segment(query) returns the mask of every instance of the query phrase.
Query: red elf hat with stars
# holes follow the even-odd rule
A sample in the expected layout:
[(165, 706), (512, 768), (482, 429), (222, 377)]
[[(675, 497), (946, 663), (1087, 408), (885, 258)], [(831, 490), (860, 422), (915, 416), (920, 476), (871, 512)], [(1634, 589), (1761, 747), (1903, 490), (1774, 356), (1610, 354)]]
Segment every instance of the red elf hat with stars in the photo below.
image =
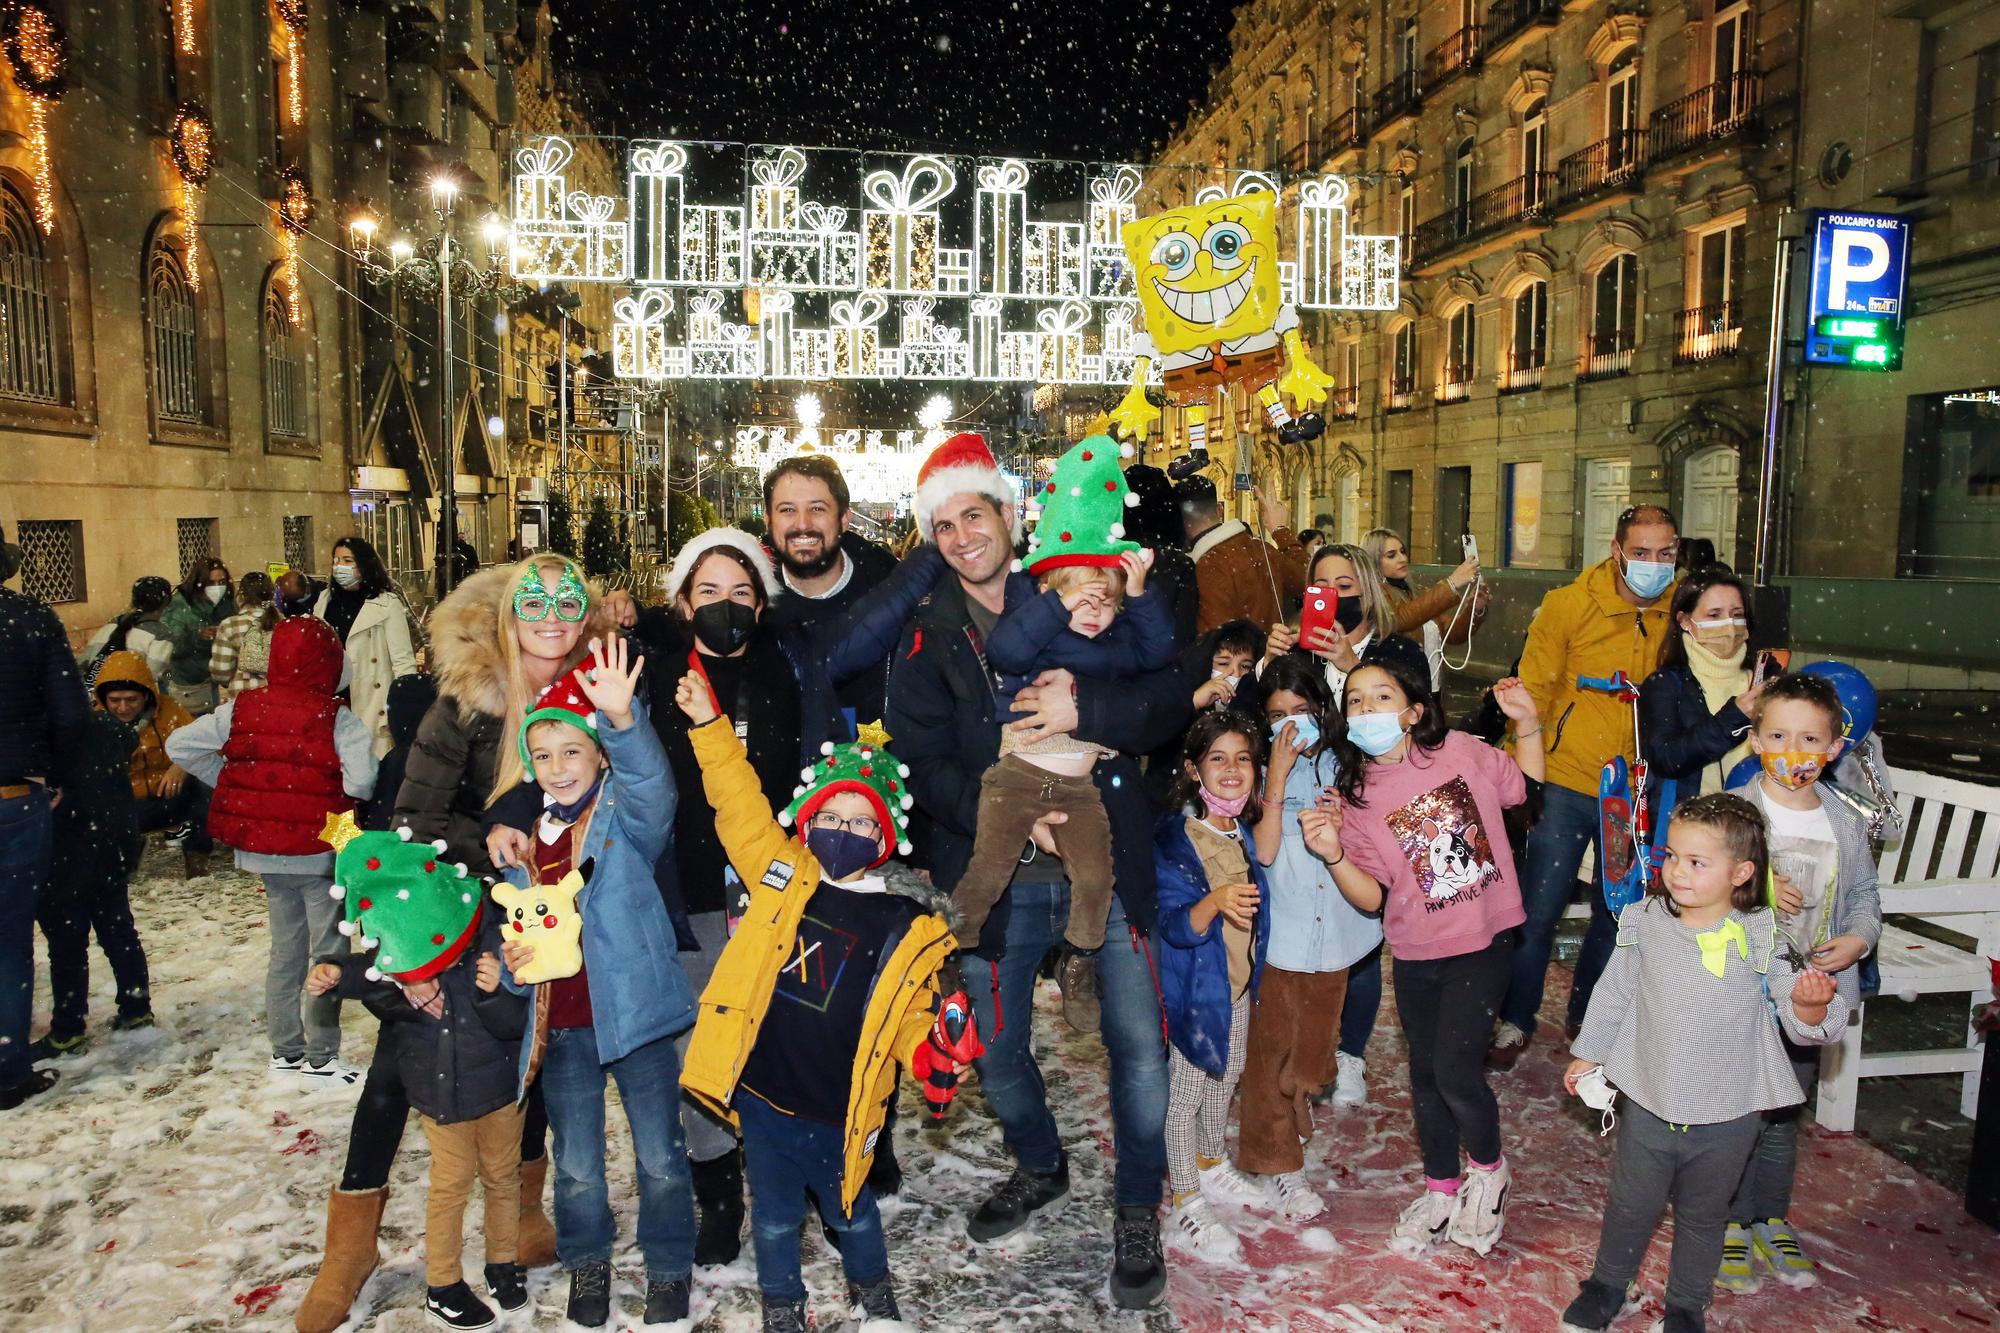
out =
[(550, 720), (562, 721), (583, 731), (594, 743), (598, 741), (595, 707), (582, 690), (580, 682), (586, 671), (594, 668), (596, 661), (594, 655), (551, 685), (537, 700), (533, 708), (524, 716), (517, 739), (524, 768), (532, 772), (528, 735), (530, 727), (539, 721)]
[(444, 861), (445, 841), (416, 842), (407, 826), (394, 832), (360, 830), (349, 811), (329, 817), (322, 839), (336, 848), (335, 881), (328, 891), (345, 908), (340, 933), (355, 938), (358, 949), (378, 951), (366, 974), (371, 981), (387, 976), (406, 984), (431, 979), (452, 965), (475, 939), (479, 926), (482, 892), (464, 864)]

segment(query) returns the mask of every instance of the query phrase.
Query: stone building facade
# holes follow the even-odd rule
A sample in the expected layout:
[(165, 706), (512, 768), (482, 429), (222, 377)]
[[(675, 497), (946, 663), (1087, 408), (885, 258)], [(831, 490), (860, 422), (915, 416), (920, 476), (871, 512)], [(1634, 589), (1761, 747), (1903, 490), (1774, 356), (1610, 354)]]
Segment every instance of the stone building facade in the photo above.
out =
[(1618, 512), (1635, 501), (1665, 502), (1730, 562), (1747, 564), (1753, 530), (1776, 216), (1789, 190), (1797, 69), (1797, 3), (1510, 0), (1344, 5), (1271, 0), (1243, 7), (1208, 109), (1170, 144), (1166, 160), (1348, 175), (1356, 185), (1358, 231), (1402, 236), (1406, 270), (1400, 308), (1389, 313), (1307, 316), (1308, 340), (1338, 382), (1327, 436), (1307, 450), (1262, 449), (1267, 468), (1280, 471), (1299, 511), (1329, 516), (1343, 538), (1380, 523), (1404, 531), (1418, 559), (1455, 561), (1462, 532), (1473, 532), (1489, 565), (1569, 569), (1602, 557)]

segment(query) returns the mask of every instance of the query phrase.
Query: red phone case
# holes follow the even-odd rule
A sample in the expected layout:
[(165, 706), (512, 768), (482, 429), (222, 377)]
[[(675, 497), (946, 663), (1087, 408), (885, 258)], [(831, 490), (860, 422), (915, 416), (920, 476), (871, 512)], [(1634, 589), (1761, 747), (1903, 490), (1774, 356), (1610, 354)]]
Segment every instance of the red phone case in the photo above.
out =
[(1308, 585), (1304, 591), (1303, 608), (1299, 633), (1299, 648), (1310, 650), (1314, 642), (1314, 631), (1321, 628), (1338, 629), (1337, 612), (1340, 596), (1338, 590), (1328, 586)]

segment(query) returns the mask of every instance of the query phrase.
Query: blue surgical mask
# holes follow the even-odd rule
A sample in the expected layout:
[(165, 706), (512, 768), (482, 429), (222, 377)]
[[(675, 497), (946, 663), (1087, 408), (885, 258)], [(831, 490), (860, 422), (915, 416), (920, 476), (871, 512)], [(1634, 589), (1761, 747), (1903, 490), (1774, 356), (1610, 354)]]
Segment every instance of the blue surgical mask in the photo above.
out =
[(813, 827), (808, 829), (805, 844), (817, 860), (824, 875), (830, 880), (841, 880), (874, 864), (882, 855), (876, 839), (863, 837), (846, 829), (826, 829)]
[(1289, 725), (1298, 741), (1308, 747), (1317, 743), (1321, 735), (1319, 726), (1316, 720), (1307, 715), (1290, 715), (1279, 720), (1272, 726), (1272, 736), (1275, 740), (1281, 731)]
[(1349, 717), (1347, 721), (1348, 736), (1355, 745), (1370, 756), (1379, 757), (1393, 750), (1405, 734), (1400, 713), (1368, 713)]
[(1634, 594), (1642, 599), (1651, 600), (1663, 593), (1673, 580), (1675, 565), (1670, 562), (1635, 560), (1627, 558), (1624, 562), (1623, 570), (1625, 581)]

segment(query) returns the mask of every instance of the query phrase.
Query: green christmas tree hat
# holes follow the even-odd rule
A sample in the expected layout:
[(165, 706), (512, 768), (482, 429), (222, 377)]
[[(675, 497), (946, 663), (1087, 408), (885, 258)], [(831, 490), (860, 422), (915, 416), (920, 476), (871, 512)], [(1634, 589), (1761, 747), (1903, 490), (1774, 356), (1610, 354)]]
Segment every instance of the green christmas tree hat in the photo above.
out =
[(1120, 465), (1121, 447), (1108, 435), (1093, 435), (1079, 442), (1056, 462), (1051, 479), (1033, 496), (1041, 514), (1021, 565), (1032, 575), (1063, 566), (1118, 567), (1124, 554), (1140, 551), (1140, 544), (1125, 539), (1124, 509), (1136, 506), (1139, 498), (1130, 491)]
[(802, 785), (795, 789), (795, 800), (777, 817), (782, 825), (808, 825), (821, 806), (837, 792), (854, 791), (868, 799), (888, 836), (883, 854), (874, 864), (879, 866), (892, 852), (907, 855), (913, 850), (906, 836), (907, 813), (914, 804), (906, 783), (910, 770), (885, 749), (890, 737), (879, 722), (858, 727), (858, 741), (839, 744), (822, 743), (823, 757), (817, 765), (801, 770)]
[(414, 841), (408, 827), (393, 831), (360, 831), (349, 811), (330, 817), (322, 838), (336, 849), (335, 879), (328, 892), (345, 906), (340, 932), (355, 938), (360, 950), (380, 949), (366, 974), (371, 981), (386, 975), (406, 984), (433, 978), (454, 963), (477, 935), (483, 892), (464, 864), (441, 861), (447, 843)]

